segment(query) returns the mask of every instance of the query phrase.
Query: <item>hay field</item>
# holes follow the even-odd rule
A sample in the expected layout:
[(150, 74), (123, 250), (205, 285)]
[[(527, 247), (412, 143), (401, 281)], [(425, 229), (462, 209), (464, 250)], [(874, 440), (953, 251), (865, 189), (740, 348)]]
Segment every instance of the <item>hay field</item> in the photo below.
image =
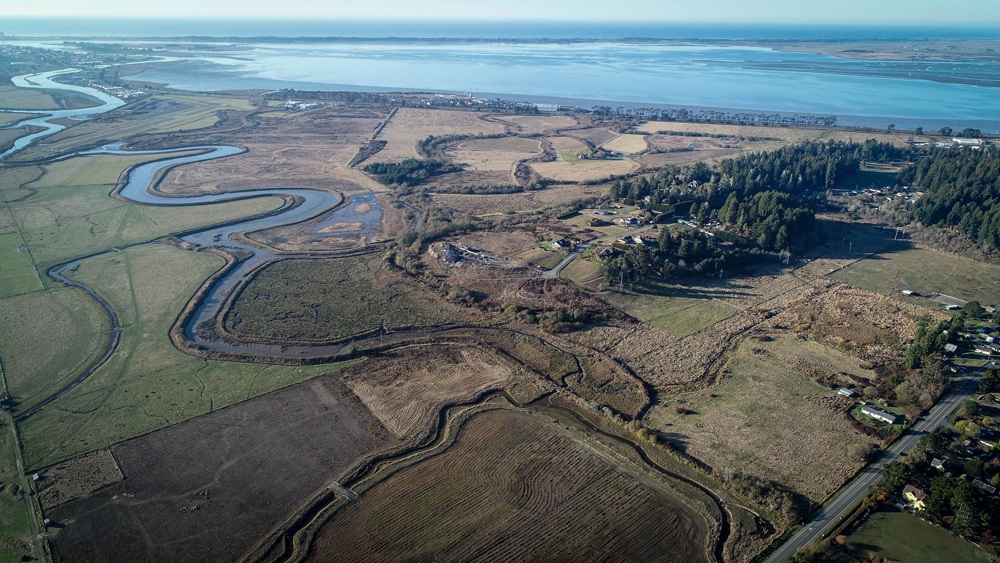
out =
[(626, 159), (605, 159), (603, 160), (579, 160), (575, 162), (560, 161), (532, 163), (531, 167), (542, 177), (559, 182), (589, 182), (603, 180), (613, 176), (625, 175), (638, 169), (638, 164), (634, 161)]
[[(727, 373), (718, 385), (671, 398), (670, 402), (653, 408), (649, 417), (652, 426), (677, 437), (686, 444), (686, 452), (720, 470), (735, 470), (780, 482), (817, 503), (836, 490), (858, 467), (848, 454), (850, 446), (864, 443), (869, 439), (852, 429), (839, 412), (852, 402), (840, 403), (831, 389), (814, 383), (809, 374), (859, 371), (859, 360), (812, 342), (801, 342), (791, 336), (779, 336), (767, 343), (750, 338), (741, 343), (727, 359)], [(689, 409), (695, 414), (679, 414), (673, 410), (677, 404)]]
[(288, 260), (276, 262), (260, 271), (239, 295), (224, 318), (225, 328), (240, 336), (281, 341), (327, 341), (340, 339), (383, 327), (388, 330), (462, 320), (468, 314), (460, 307), (452, 304), (416, 282), (385, 265), (376, 253), (349, 258)]
[[(47, 465), (139, 435), (291, 384), (336, 370), (337, 366), (290, 367), (207, 361), (177, 351), (167, 335), (178, 313), (205, 279), (223, 265), (221, 257), (152, 243), (88, 259), (70, 276), (92, 287), (116, 309), (123, 327), (122, 339), (114, 355), (87, 380), (20, 425), (28, 465), (33, 468)], [(40, 335), (36, 347), (58, 349), (66, 336), (51, 331)]]
[(587, 198), (600, 197), (608, 191), (609, 187), (605, 185), (571, 185), (550, 187), (544, 189), (510, 194), (434, 194), (433, 199), (437, 202), (457, 210), (477, 216), (506, 215), (521, 212), (530, 212)]
[(504, 115), (497, 118), (515, 124), (520, 128), (520, 133), (528, 135), (540, 134), (550, 131), (554, 131), (578, 126), (577, 120), (571, 116), (553, 115)]
[(602, 148), (613, 151), (622, 153), (627, 155), (634, 154), (645, 151), (649, 148), (646, 139), (644, 135), (628, 134), (622, 134), (601, 145)]
[(456, 444), (441, 455), (393, 475), (336, 513), (319, 531), (312, 546), (310, 562), (335, 558), (346, 561), (439, 558), (445, 560), (644, 560), (705, 561), (706, 526), (703, 518), (678, 501), (675, 493), (652, 479), (639, 479), (623, 464), (557, 426), (523, 413), (500, 410), (480, 414), (465, 424)]
[(561, 154), (567, 151), (576, 151), (585, 150), (588, 148), (586, 144), (578, 139), (567, 136), (555, 136), (553, 137), (547, 137), (546, 140), (550, 142), (557, 153)]
[(502, 388), (511, 376), (510, 369), (493, 354), (480, 347), (446, 345), (413, 346), (387, 353), (345, 372), (342, 379), (384, 426), (399, 439), (415, 438), (419, 431), (431, 422), (440, 408), (449, 403), (464, 399), (470, 399), (486, 390)]
[(125, 480), (77, 500), (46, 508), (46, 515), (66, 526), (49, 531), (56, 561), (166, 561), (187, 562), (235, 560), (250, 549), (269, 531), (288, 517), (316, 491), (338, 479), (364, 455), (398, 443), (335, 376), (327, 376), (289, 387), (111, 447)]
[(879, 141), (892, 143), (898, 146), (906, 146), (907, 133), (896, 133), (892, 134), (849, 131), (842, 128), (759, 126), (751, 126), (699, 123), (650, 121), (636, 127), (637, 131), (648, 134), (667, 133), (672, 132), (701, 133), (709, 136), (716, 135), (777, 139), (790, 144), (809, 140), (834, 140), (845, 141), (853, 139), (858, 141), (871, 138)]
[(502, 124), (481, 119), (481, 114), (472, 112), (411, 108), (400, 108), (376, 138), (387, 141), (387, 146), (364, 163), (381, 162), (397, 162), (409, 158), (419, 158), (416, 148), (417, 143), (430, 135), (437, 137), (449, 135), (481, 135), (504, 134), (504, 128)]
[(505, 137), (498, 139), (477, 139), (461, 142), (447, 151), (447, 155), (452, 162), (465, 165), (472, 171), (508, 172), (512, 174), (514, 167), (519, 161), (537, 156), (541, 152), (540, 141), (530, 139)]

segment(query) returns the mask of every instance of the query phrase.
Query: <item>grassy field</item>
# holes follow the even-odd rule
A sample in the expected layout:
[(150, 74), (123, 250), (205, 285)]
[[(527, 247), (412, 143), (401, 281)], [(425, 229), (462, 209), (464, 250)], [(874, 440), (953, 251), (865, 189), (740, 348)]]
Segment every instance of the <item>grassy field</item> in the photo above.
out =
[(895, 252), (880, 254), (857, 262), (830, 275), (835, 279), (879, 293), (889, 293), (906, 300), (933, 308), (941, 308), (938, 304), (923, 298), (903, 296), (900, 292), (905, 289), (914, 291), (926, 297), (938, 292), (965, 300), (976, 300), (985, 305), (1000, 304), (1000, 267), (945, 253), (915, 248), (910, 248)]
[(34, 553), (31, 544), (31, 533), (29, 516), (24, 501), (12, 494), (14, 485), (19, 487), (19, 473), (16, 466), (16, 460), (11, 432), (6, 426), (1, 426), (0, 431), (0, 489), (0, 563), (12, 563), (26, 561), (25, 557), (33, 557)]
[(731, 305), (718, 300), (684, 296), (685, 290), (682, 286), (674, 286), (650, 281), (649, 286), (629, 291), (629, 287), (625, 286), (626, 294), (615, 291), (607, 291), (600, 294), (607, 302), (641, 321), (677, 336), (682, 337), (712, 325), (736, 313), (736, 309)]
[(971, 544), (948, 534), (945, 530), (922, 521), (912, 514), (893, 511), (881, 511), (875, 513), (855, 531), (848, 536), (848, 548), (858, 556), (870, 555), (889, 560), (903, 561), (907, 563), (937, 563), (943, 561), (954, 563), (983, 563), (992, 560), (990, 556), (976, 548)]
[(313, 545), (313, 562), (335, 552), (344, 561), (416, 559), (516, 561), (521, 560), (644, 560), (705, 561), (705, 524), (702, 517), (677, 500), (676, 493), (652, 479), (636, 475), (602, 451), (548, 421), (522, 413), (501, 410), (481, 414), (466, 423), (456, 443), (443, 454), (393, 475), (340, 510), (319, 530)]
[(0, 272), (0, 298), (21, 294), (40, 289), (42, 285), (19, 233), (0, 234), (0, 257), (3, 257), (4, 268)]
[(98, 105), (95, 99), (72, 92), (54, 91), (50, 93), (40, 89), (19, 88), (8, 84), (8, 86), (0, 86), (0, 108), (19, 110), (49, 110), (64, 109), (53, 95), (59, 96), (69, 102), (68, 107), (77, 108)]
[(565, 279), (579, 286), (590, 288), (603, 282), (601, 266), (595, 262), (584, 260), (579, 257), (575, 259), (560, 272), (560, 277)]
[[(73, 277), (89, 285), (109, 301), (118, 313), (124, 328), (121, 342), (113, 357), (85, 382), (23, 423), (22, 435), (29, 467), (43, 466), (208, 412), (314, 376), (336, 370), (339, 366), (286, 367), (204, 361), (176, 350), (168, 338), (168, 331), (179, 311), (202, 282), (222, 265), (222, 259), (214, 255), (184, 251), (164, 245), (151, 244), (93, 258), (82, 263)], [(62, 336), (51, 332), (39, 345), (43, 348), (57, 346)]]
[(9, 124), (17, 122), (33, 116), (38, 114), (27, 113), (9, 112), (0, 112), (0, 126), (5, 126)]
[(103, 309), (80, 289), (60, 288), (0, 299), (0, 354), (13, 398), (17, 403), (17, 410), (24, 410), (49, 395), (51, 389), (59, 388), (86, 369), (87, 363), (99, 357), (107, 340), (106, 332), (110, 327)]
[[(14, 183), (20, 178), (12, 177), (12, 182), (5, 185), (4, 194), (9, 202), (16, 197), (21, 198), (9, 204), (40, 277), (45, 278), (45, 269), (68, 259), (104, 250), (145, 241), (174, 232), (251, 215), (276, 208), (279, 204), (277, 197), (207, 206), (175, 207), (143, 206), (126, 203), (108, 196), (121, 171), (132, 164), (150, 160), (157, 156), (108, 156), (75, 158), (45, 166), (43, 175), (37, 181), (26, 184), (27, 191), (18, 188)], [(17, 259), (16, 253), (6, 252), (2, 254), (4, 260)], [(0, 181), (6, 177), (8, 170), (0, 170)]]
[[(849, 457), (849, 446), (866, 442), (867, 438), (852, 429), (835, 407), (833, 391), (814, 382), (810, 374), (856, 372), (860, 360), (816, 343), (799, 341), (792, 336), (781, 336), (766, 342), (748, 338), (728, 358), (728, 373), (718, 385), (684, 394), (654, 408), (650, 414), (650, 424), (682, 443), (687, 452), (719, 470), (737, 470), (782, 483), (815, 501), (820, 501), (837, 488), (856, 468), (856, 462)], [(677, 412), (679, 406), (691, 412)]]
[(351, 258), (279, 261), (260, 272), (241, 294), (225, 318), (227, 329), (242, 335), (281, 340), (334, 340), (376, 329), (381, 325), (388, 329), (461, 320), (464, 316), (462, 310), (383, 264), (379, 255), (365, 255)]
[(563, 257), (567, 254), (563, 252), (547, 250), (540, 247), (536, 247), (525, 251), (515, 256), (516, 259), (546, 269), (550, 269), (556, 266)]

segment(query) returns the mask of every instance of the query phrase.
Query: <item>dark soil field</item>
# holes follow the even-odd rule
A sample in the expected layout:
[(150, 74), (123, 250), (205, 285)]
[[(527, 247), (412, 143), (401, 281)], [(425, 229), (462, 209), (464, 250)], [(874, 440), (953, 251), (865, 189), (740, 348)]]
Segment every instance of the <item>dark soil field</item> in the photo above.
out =
[(640, 479), (556, 425), (521, 412), (491, 411), (469, 420), (455, 444), (444, 454), (394, 475), (334, 515), (316, 535), (310, 561), (434, 560), (453, 561), (515, 561), (528, 559), (542, 561), (705, 561), (705, 521), (648, 479)]
[(313, 493), (340, 478), (365, 454), (397, 442), (334, 375), (290, 387), (114, 446), (112, 450), (125, 480), (86, 497), (46, 509), (46, 516), (57, 523), (49, 534), (55, 561), (133, 562), (138, 561), (233, 561), (252, 548), (257, 541), (295, 511)]

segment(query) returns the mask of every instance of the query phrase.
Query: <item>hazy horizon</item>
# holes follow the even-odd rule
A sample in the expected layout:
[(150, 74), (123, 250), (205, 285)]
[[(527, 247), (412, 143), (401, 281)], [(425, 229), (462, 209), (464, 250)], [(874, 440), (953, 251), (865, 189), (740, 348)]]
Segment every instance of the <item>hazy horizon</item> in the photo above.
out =
[(91, 18), (194, 18), (205, 19), (230, 18), (235, 14), (242, 19), (376, 20), (389, 21), (484, 21), (595, 23), (616, 23), (821, 24), (986, 26), (1000, 23), (1000, 6), (992, 0), (968, 0), (958, 3), (944, 3), (937, 0), (885, 0), (878, 2), (863, 0), (842, 0), (836, 4), (804, 6), (796, 0), (759, 0), (751, 3), (740, 0), (717, 0), (707, 6), (672, 0), (619, 0), (611, 10), (606, 3), (596, 0), (556, 0), (542, 4), (528, 0), (509, 0), (471, 4), (457, 4), (448, 0), (425, 0), (418, 3), (406, 0), (384, 0), (368, 3), (329, 2), (321, 5), (305, 0), (289, 0), (279, 3), (262, 0), (219, 0), (209, 3), (192, 0), (175, 0), (168, 3), (149, 0), (134, 0), (124, 5), (83, 4), (74, 0), (40, 0), (33, 2), (0, 8), (0, 17)]

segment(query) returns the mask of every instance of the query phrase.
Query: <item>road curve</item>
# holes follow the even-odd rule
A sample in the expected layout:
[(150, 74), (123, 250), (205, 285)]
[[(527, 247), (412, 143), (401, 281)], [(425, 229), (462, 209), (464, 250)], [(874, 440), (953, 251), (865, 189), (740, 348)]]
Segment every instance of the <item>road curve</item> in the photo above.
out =
[(842, 488), (835, 498), (778, 549), (765, 560), (766, 563), (780, 563), (795, 555), (799, 549), (822, 537), (835, 525), (843, 520), (858, 504), (872, 486), (882, 479), (882, 470), (887, 463), (900, 459), (900, 455), (913, 449), (921, 436), (941, 426), (954, 409), (975, 390), (984, 369), (955, 384), (938, 402), (931, 410), (889, 447), (877, 461), (869, 465)]

